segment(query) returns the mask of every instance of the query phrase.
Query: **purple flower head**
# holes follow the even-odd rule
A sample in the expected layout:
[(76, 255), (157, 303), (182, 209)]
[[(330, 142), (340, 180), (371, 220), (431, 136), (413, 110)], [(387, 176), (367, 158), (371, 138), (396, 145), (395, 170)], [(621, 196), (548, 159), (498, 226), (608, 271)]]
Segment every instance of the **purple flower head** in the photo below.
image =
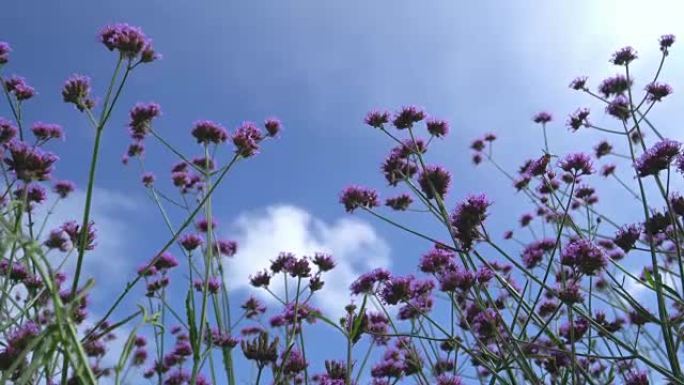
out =
[(141, 181), (144, 186), (147, 187), (151, 187), (154, 185), (156, 178), (154, 174), (150, 172), (145, 172), (141, 177)]
[(64, 199), (65, 198), (71, 193), (75, 190), (75, 186), (73, 182), (66, 180), (60, 180), (55, 183), (53, 187), (53, 191), (60, 196), (60, 198)]
[(572, 80), (569, 86), (571, 89), (576, 90), (587, 90), (586, 83), (588, 79), (586, 76), (581, 76)]
[(635, 168), (639, 176), (642, 177), (650, 175), (655, 175), (659, 172), (668, 168), (673, 160), (680, 154), (681, 148), (681, 143), (668, 139), (664, 139), (657, 143), (642, 154), (635, 162)]
[(590, 113), (590, 110), (586, 108), (581, 108), (576, 110), (573, 114), (570, 115), (567, 122), (567, 126), (571, 128), (574, 131), (578, 130), (580, 127), (589, 125), (588, 117)]
[(364, 119), (364, 123), (372, 127), (381, 128), (385, 124), (389, 122), (390, 117), (390, 113), (386, 111), (373, 110), (368, 113)]
[(27, 100), (33, 97), (36, 93), (34, 88), (27, 84), (26, 80), (22, 77), (13, 74), (10, 78), (5, 81), (5, 89), (10, 93), (14, 94), (15, 98), (19, 101)]
[(385, 205), (397, 211), (406, 211), (413, 201), (409, 194), (402, 194), (393, 198), (386, 198)]
[[(65, 232), (69, 237), (71, 242), (74, 247), (78, 246), (80, 241), (81, 227), (76, 221), (67, 221), (61, 226), (61, 230)], [(88, 250), (93, 250), (95, 246), (96, 231), (94, 226), (94, 222), (91, 221), (87, 227), (87, 233), (85, 249)]]
[(668, 49), (672, 46), (676, 39), (675, 40), (675, 35), (671, 34), (665, 34), (667, 35), (662, 35), (659, 39), (660, 50), (664, 53), (667, 54), (669, 50)]
[(632, 371), (626, 375), (625, 381), (625, 385), (649, 385), (650, 383), (648, 373), (644, 371)]
[(651, 82), (644, 88), (647, 93), (647, 100), (651, 102), (659, 102), (665, 97), (671, 94), (673, 91), (671, 86), (665, 83)]
[(119, 23), (107, 26), (100, 31), (99, 36), (100, 41), (111, 51), (117, 50), (122, 56), (130, 60), (137, 58), (142, 62), (150, 62), (155, 60), (159, 57), (154, 51), (151, 45), (151, 40), (147, 38), (140, 28), (131, 26), (125, 23)]
[(419, 265), (420, 271), (427, 273), (438, 273), (453, 266), (453, 262), (454, 254), (446, 250), (439, 248), (434, 248), (424, 255), (421, 258)]
[(411, 290), (412, 282), (416, 279), (412, 276), (406, 276), (404, 277), (391, 277), (385, 282), (380, 292), (381, 299), (388, 305), (395, 305), (400, 302), (408, 300), (411, 296), (412, 291)]
[(544, 124), (548, 123), (553, 120), (552, 119), (552, 115), (549, 113), (543, 111), (536, 114), (532, 117), (532, 119), (534, 123)]
[(236, 153), (243, 157), (249, 157), (258, 153), (259, 148), (259, 144), (263, 138), (263, 134), (255, 124), (251, 122), (244, 122), (241, 126), (237, 128), (232, 138), (233, 143), (236, 149)]
[(18, 354), (22, 352), (26, 348), (27, 348), (32, 339), (36, 338), (40, 333), (40, 326), (32, 321), (28, 321), (20, 326), (12, 332), (11, 332), (7, 338), (7, 346), (6, 350)]
[(605, 177), (607, 177), (614, 174), (616, 167), (616, 165), (612, 164), (606, 164), (608, 165), (604, 165), (601, 170), (601, 175)]
[(158, 270), (162, 270), (174, 268), (174, 267), (178, 266), (178, 261), (173, 255), (168, 252), (164, 252), (157, 256), (154, 260), (153, 266)]
[(214, 245), (216, 252), (221, 255), (228, 257), (232, 257), (236, 254), (237, 250), (237, 244), (235, 241), (221, 240), (217, 240)]
[(203, 244), (203, 240), (199, 235), (195, 234), (186, 234), (181, 237), (180, 242), (182, 246), (186, 251), (190, 251), (194, 250)]
[(283, 127), (282, 128), (282, 123), (278, 118), (272, 117), (271, 118), (267, 118), (264, 123), (264, 126), (267, 132), (269, 137), (275, 137), (282, 131)]
[(261, 272), (259, 272), (254, 275), (250, 276), (250, 284), (255, 287), (267, 287), (269, 286), (271, 277), (266, 270)]
[(161, 109), (158, 103), (150, 102), (148, 103), (137, 103), (129, 112), (130, 119), (128, 125), (131, 136), (134, 140), (142, 140), (151, 131), (151, 123), (153, 119), (161, 115)]
[(456, 266), (453, 270), (448, 270), (439, 276), (440, 290), (446, 292), (450, 292), (458, 290), (466, 292), (472, 287), (475, 282), (475, 276), (472, 272)]
[(313, 264), (316, 265), (321, 272), (326, 272), (332, 270), (336, 265), (334, 258), (331, 255), (323, 253), (316, 253), (312, 260)]
[(639, 239), (641, 232), (641, 228), (637, 225), (633, 224), (631, 225), (623, 226), (617, 231), (613, 239), (613, 243), (620, 248), (625, 252), (629, 252), (634, 246)]
[(240, 307), (245, 311), (245, 318), (252, 319), (266, 312), (266, 306), (262, 304), (259, 300), (253, 297), (249, 297)]
[(52, 139), (62, 139), (64, 135), (63, 130), (61, 126), (56, 124), (51, 124), (39, 122), (35, 122), (31, 128), (32, 132), (38, 141), (46, 141)]
[(417, 173), (418, 169), (416, 165), (396, 149), (394, 149), (382, 164), (381, 169), (388, 183), (392, 186), (396, 186), (398, 183), (406, 178), (410, 179)]
[(631, 47), (627, 46), (620, 49), (613, 54), (610, 62), (616, 65), (627, 65), (638, 57), (636, 51)]
[(0, 41), (0, 66), (7, 63), (9, 60), (9, 55), (12, 50), (9, 44), (3, 41)]
[(43, 244), (49, 249), (57, 249), (63, 252), (68, 251), (72, 246), (71, 242), (67, 234), (59, 228), (51, 230), (47, 238)]
[(613, 95), (619, 96), (624, 94), (632, 85), (632, 81), (627, 79), (624, 75), (618, 74), (612, 77), (607, 78), (600, 83), (598, 90), (603, 96), (607, 98)]
[(563, 287), (558, 287), (557, 292), (558, 298), (563, 302), (569, 304), (579, 303), (584, 300), (584, 296), (582, 292), (581, 288), (577, 283), (573, 282), (569, 282)]
[(17, 134), (18, 130), (10, 121), (0, 117), (0, 144), (5, 144), (10, 142)]
[(476, 226), (485, 220), (487, 215), (486, 212), (491, 203), (483, 193), (479, 195), (469, 195), (464, 201), (459, 204), (452, 215), (452, 225), (457, 228), (472, 227)]
[(591, 241), (584, 239), (572, 241), (566, 245), (561, 255), (561, 263), (564, 265), (575, 266), (583, 273), (588, 275), (595, 276), (605, 268), (607, 264), (607, 259), (604, 254), (602, 249), (593, 244)]
[[(208, 220), (205, 218), (198, 220), (196, 223), (196, 228), (200, 231), (205, 233), (209, 231), (210, 224)], [(218, 224), (213, 218), (211, 222), (211, 228), (213, 232), (218, 226)]]
[(343, 190), (340, 196), (340, 201), (344, 206), (346, 211), (350, 213), (360, 207), (371, 209), (379, 206), (379, 201), (377, 192), (373, 190), (357, 186), (349, 186)]
[(191, 133), (198, 143), (205, 144), (211, 144), (209, 143), (217, 144), (224, 143), (228, 138), (228, 133), (226, 129), (219, 124), (208, 120), (204, 120), (195, 122)]
[(440, 166), (427, 166), (423, 172), (418, 176), (418, 181), (422, 191), (428, 199), (433, 199), (437, 196), (442, 198), (447, 194), (451, 180), (451, 176), (449, 172)]
[(395, 114), (392, 124), (398, 129), (404, 129), (412, 127), (413, 124), (421, 121), (425, 118), (425, 114), (422, 109), (416, 106), (405, 106), (398, 112)]
[(375, 284), (379, 282), (384, 282), (391, 278), (391, 273), (387, 270), (380, 268), (378, 268), (362, 275), (353, 282), (350, 287), (352, 294), (358, 295), (364, 293), (372, 293), (375, 288)]
[(573, 153), (568, 155), (563, 159), (559, 163), (559, 167), (565, 171), (571, 173), (578, 176), (585, 175), (590, 175), (593, 171), (593, 167), (592, 162), (588, 154), (582, 153)]
[(196, 279), (193, 283), (194, 286), (197, 291), (202, 292), (205, 290), (205, 283), (208, 293), (213, 294), (217, 294), (221, 287), (221, 280), (217, 277), (210, 277), (206, 282), (200, 279)]
[(83, 75), (75, 74), (65, 81), (62, 91), (62, 95), (64, 102), (74, 104), (80, 112), (91, 108), (96, 104), (90, 96), (90, 92), (91, 88), (90, 83), (90, 78)]
[(630, 118), (630, 111), (629, 100), (625, 97), (621, 95), (617, 95), (606, 107), (606, 112), (610, 115), (620, 120), (625, 121)]
[(599, 159), (604, 156), (609, 155), (612, 151), (613, 147), (612, 146), (608, 141), (603, 140), (597, 144), (594, 148), (595, 155), (597, 159)]
[(428, 132), (432, 135), (436, 137), (441, 137), (446, 136), (449, 132), (450, 127), (447, 121), (443, 120), (433, 119), (429, 119), (426, 124)]

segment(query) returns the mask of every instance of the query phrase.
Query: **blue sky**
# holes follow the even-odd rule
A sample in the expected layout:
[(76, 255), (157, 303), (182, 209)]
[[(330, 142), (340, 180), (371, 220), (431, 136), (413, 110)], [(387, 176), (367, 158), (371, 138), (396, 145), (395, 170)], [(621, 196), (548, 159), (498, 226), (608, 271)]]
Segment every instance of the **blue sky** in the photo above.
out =
[[(301, 235), (307, 242), (284, 243), (283, 247), (343, 244), (350, 225), (339, 221), (347, 216), (337, 201), (339, 191), (350, 182), (386, 188), (378, 167), (392, 143), (361, 123), (366, 112), (374, 107), (395, 110), (406, 103), (423, 106), (430, 115), (451, 121), (452, 134), (432, 148), (432, 162), (445, 164), (453, 173), (452, 204), (469, 192), (488, 192), (496, 204), (490, 222), (498, 234), (511, 227), (525, 208), (523, 199), (512, 200), (508, 183), (490, 167), (472, 168), (468, 147), (472, 139), (488, 131), (497, 132), (496, 157), (511, 169), (539, 152), (543, 144), (540, 129), (529, 120), (539, 110), (549, 110), (557, 119), (550, 127), (551, 149), (557, 153), (589, 147), (604, 136), (585, 132), (570, 134), (563, 124), (568, 113), (581, 106), (594, 106), (595, 122), (606, 121), (600, 108), (566, 87), (576, 75), (589, 75), (593, 85), (616, 72), (607, 61), (613, 50), (632, 44), (641, 54), (635, 66), (637, 81), (649, 79), (659, 57), (657, 38), (668, 32), (684, 38), (684, 27), (679, 18), (683, 7), (676, 2), (606, 1), (540, 2), (370, 1), (218, 1), (186, 2), (125, 0), (113, 2), (74, 1), (50, 2), (27, 0), (3, 4), (0, 38), (13, 46), (12, 62), (6, 72), (24, 75), (40, 94), (27, 108), (27, 119), (62, 123), (68, 140), (53, 146), (62, 158), (56, 174), (83, 185), (93, 132), (79, 114), (59, 99), (60, 84), (74, 71), (90, 75), (100, 96), (114, 64), (114, 57), (96, 42), (96, 32), (105, 24), (124, 21), (142, 27), (164, 59), (136, 71), (105, 134), (97, 187), (105, 192), (95, 198), (95, 205), (111, 202), (112, 210), (101, 209), (102, 221), (114, 222), (107, 259), (120, 257), (122, 266), (136, 265), (149, 257), (167, 236), (160, 217), (146, 202), (137, 167), (122, 167), (120, 160), (128, 141), (125, 126), (128, 108), (138, 101), (160, 102), (164, 114), (155, 127), (188, 153), (197, 149), (188, 132), (196, 119), (213, 119), (232, 129), (244, 120), (260, 121), (269, 116), (278, 116), (286, 126), (281, 138), (232, 173), (217, 200), (216, 210), (228, 236), (251, 240), (250, 225), (269, 218), (267, 207), (294, 207), (312, 218), (315, 235)], [(406, 273), (429, 246), (367, 217), (362, 220), (364, 240), (345, 254), (351, 261), (370, 248), (377, 258)], [(681, 84), (684, 56), (676, 43), (663, 76), (676, 90), (653, 119), (666, 134), (678, 132), (674, 113), (681, 110), (683, 97), (676, 85)], [(172, 159), (160, 146), (150, 146), (145, 163), (163, 179)], [(412, 216), (414, 225), (434, 229), (428, 220)], [(607, 210), (618, 208), (624, 202), (611, 199), (604, 203)], [(128, 277), (123, 268), (119, 277), (109, 277), (115, 285)], [(0, 115), (10, 114), (3, 105)]]

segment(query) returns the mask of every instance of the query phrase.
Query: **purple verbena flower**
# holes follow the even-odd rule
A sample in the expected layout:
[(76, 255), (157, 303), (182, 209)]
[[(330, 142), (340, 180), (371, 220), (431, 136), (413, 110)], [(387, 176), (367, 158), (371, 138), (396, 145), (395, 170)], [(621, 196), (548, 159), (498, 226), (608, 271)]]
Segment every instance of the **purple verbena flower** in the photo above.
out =
[(642, 177), (650, 175), (655, 175), (669, 167), (671, 162), (680, 154), (681, 148), (681, 143), (668, 139), (663, 139), (647, 150), (635, 161), (635, 166), (638, 176)]
[(228, 138), (228, 132), (224, 127), (217, 123), (207, 120), (195, 122), (192, 131), (192, 136), (196, 139), (198, 143), (205, 144), (211, 144), (209, 143), (217, 144), (224, 143)]
[(340, 201), (344, 206), (346, 211), (350, 213), (359, 207), (371, 209), (379, 206), (379, 199), (376, 191), (358, 186), (349, 186), (343, 190), (340, 196)]

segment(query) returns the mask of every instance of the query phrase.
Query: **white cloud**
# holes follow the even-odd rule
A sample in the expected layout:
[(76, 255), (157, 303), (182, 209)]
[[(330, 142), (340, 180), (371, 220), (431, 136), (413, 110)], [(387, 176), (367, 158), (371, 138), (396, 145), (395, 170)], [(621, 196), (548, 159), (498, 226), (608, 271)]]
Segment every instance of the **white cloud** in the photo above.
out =
[[(299, 256), (312, 255), (316, 252), (324, 252), (332, 254), (337, 262), (337, 267), (324, 277), (325, 285), (322, 292), (315, 296), (315, 303), (326, 311), (339, 314), (349, 299), (349, 284), (360, 274), (370, 269), (389, 266), (389, 248), (385, 242), (368, 223), (354, 218), (342, 218), (332, 223), (327, 223), (313, 216), (303, 209), (289, 205), (275, 205), (259, 211), (244, 213), (234, 223), (233, 239), (238, 240), (238, 253), (227, 265), (227, 285), (232, 288), (249, 288), (248, 276), (269, 266), (270, 260), (275, 258), (280, 251), (293, 252)], [(282, 291), (281, 279), (275, 279), (273, 283), (273, 289)]]

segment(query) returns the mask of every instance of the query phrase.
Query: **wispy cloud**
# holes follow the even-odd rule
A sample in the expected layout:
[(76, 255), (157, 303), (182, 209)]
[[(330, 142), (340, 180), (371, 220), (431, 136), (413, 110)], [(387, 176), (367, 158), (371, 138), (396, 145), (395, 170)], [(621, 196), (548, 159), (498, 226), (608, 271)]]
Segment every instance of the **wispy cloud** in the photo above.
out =
[[(249, 287), (248, 276), (269, 266), (270, 260), (275, 258), (281, 251), (292, 252), (298, 255), (312, 255), (316, 252), (325, 252), (334, 255), (338, 264), (334, 271), (326, 275), (324, 291), (316, 300), (316, 304), (328, 312), (339, 313), (349, 300), (348, 289), (350, 283), (360, 274), (372, 268), (390, 265), (389, 248), (385, 242), (368, 223), (352, 218), (341, 218), (330, 224), (315, 217), (304, 209), (289, 205), (276, 205), (257, 211), (244, 213), (235, 220), (233, 238), (238, 241), (238, 252), (234, 259), (227, 263), (227, 283), (231, 288), (242, 289)], [(280, 280), (274, 280), (274, 290), (281, 291)]]

